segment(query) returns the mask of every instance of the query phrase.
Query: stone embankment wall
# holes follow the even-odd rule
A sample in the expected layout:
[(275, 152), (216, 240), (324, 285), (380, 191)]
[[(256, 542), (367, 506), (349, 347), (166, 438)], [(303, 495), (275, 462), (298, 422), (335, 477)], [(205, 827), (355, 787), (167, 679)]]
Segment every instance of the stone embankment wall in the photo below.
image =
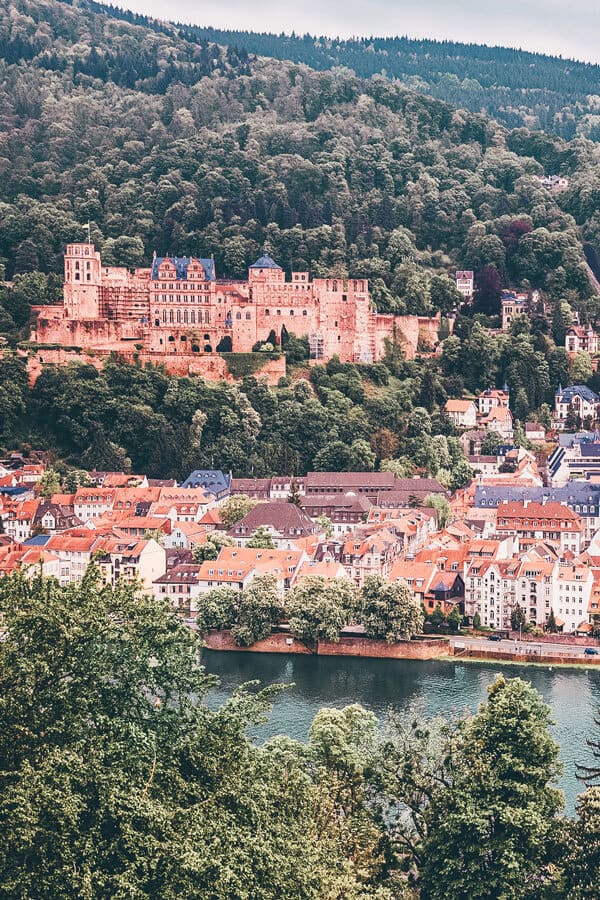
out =
[(400, 659), (432, 659), (448, 655), (449, 651), (448, 642), (441, 639), (426, 639), (415, 641), (406, 641), (390, 644), (384, 641), (361, 638), (342, 637), (339, 642), (319, 641), (313, 646), (298, 640), (285, 633), (275, 633), (247, 648), (237, 646), (232, 639), (229, 631), (210, 631), (204, 637), (206, 648), (214, 650), (229, 650), (265, 653), (279, 653), (308, 654), (324, 656), (343, 656)]
[(453, 646), (450, 651), (455, 658), (467, 658), (484, 661), (496, 661), (513, 662), (526, 664), (569, 665), (600, 665), (600, 655), (594, 656), (574, 655), (570, 653), (557, 651), (550, 652), (550, 648), (544, 653), (533, 652), (535, 648), (529, 648), (530, 653), (510, 651), (504, 652), (498, 649), (489, 649), (482, 647), (471, 647), (460, 649)]
[[(115, 352), (123, 362), (144, 364), (163, 365), (169, 374), (183, 376), (194, 375), (209, 381), (225, 381), (232, 382), (236, 380), (229, 372), (226, 361), (218, 354), (203, 355), (191, 354), (167, 354), (137, 351), (133, 348), (121, 348)], [(72, 362), (93, 365), (100, 371), (110, 352), (98, 350), (89, 353), (66, 348), (46, 348), (40, 347), (35, 353), (29, 356), (27, 363), (30, 385), (34, 384), (45, 365), (64, 366)], [(259, 377), (265, 377), (269, 385), (277, 385), (279, 379), (286, 375), (286, 361), (283, 355), (276, 359), (266, 359), (264, 365), (254, 373)]]

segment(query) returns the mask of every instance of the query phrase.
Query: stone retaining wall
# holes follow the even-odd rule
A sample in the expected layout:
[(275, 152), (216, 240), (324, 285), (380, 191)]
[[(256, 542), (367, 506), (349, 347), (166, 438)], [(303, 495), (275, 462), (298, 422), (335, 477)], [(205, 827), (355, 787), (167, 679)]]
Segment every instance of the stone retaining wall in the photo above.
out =
[(249, 647), (240, 647), (235, 644), (229, 631), (210, 631), (204, 637), (206, 648), (216, 650), (231, 650), (264, 653), (284, 653), (313, 655), (402, 659), (432, 659), (448, 655), (449, 649), (448, 642), (440, 639), (427, 639), (416, 641), (406, 641), (390, 644), (382, 640), (342, 637), (339, 642), (319, 641), (313, 648), (285, 633), (275, 633)]

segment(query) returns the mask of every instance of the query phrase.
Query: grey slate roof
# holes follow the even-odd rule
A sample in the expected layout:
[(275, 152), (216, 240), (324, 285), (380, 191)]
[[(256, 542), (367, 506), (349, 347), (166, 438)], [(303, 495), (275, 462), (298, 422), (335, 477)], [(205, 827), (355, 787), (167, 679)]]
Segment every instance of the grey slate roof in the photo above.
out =
[(570, 403), (576, 395), (589, 402), (598, 402), (599, 398), (597, 394), (588, 387), (584, 385), (573, 385), (558, 391), (556, 396), (559, 396), (562, 403)]
[(280, 270), (281, 268), (271, 257), (267, 251), (265, 250), (261, 256), (249, 267), (252, 269), (256, 268), (261, 269), (273, 269)]
[[(167, 259), (176, 266), (176, 279), (187, 280), (187, 271), (189, 264), (195, 259), (191, 257), (157, 257), (153, 260), (152, 273), (151, 277), (154, 281), (158, 279), (158, 270), (160, 265)], [(215, 281), (215, 268), (213, 259), (206, 259), (198, 258), (198, 262), (200, 262), (205, 271), (208, 281)]]

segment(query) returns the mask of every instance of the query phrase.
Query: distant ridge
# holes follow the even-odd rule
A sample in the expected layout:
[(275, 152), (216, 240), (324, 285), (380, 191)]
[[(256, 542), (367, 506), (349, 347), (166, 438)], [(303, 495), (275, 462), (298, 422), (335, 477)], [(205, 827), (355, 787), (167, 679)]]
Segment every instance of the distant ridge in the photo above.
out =
[(457, 106), (492, 116), (509, 128), (521, 127), (538, 128), (570, 139), (579, 133), (596, 140), (600, 138), (600, 126), (588, 117), (597, 115), (600, 104), (600, 65), (508, 47), (440, 40), (402, 37), (372, 37), (344, 39), (311, 35), (279, 34), (222, 29), (192, 25), (180, 22), (168, 23), (94, 0), (80, 0), (76, 5), (161, 31), (173, 29), (180, 38), (198, 42), (205, 41), (241, 48), (254, 55), (305, 64), (320, 72), (339, 66), (350, 68), (361, 77), (381, 75), (400, 80), (412, 88)]

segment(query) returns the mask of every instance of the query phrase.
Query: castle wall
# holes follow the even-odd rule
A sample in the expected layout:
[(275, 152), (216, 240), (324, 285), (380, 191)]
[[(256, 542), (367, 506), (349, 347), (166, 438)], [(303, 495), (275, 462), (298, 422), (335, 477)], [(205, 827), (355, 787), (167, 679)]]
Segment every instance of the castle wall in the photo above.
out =
[(32, 338), (40, 343), (108, 352), (130, 353), (131, 345), (142, 344), (134, 349), (173, 361), (169, 364), (179, 370), (181, 364), (172, 360), (214, 351), (224, 337), (231, 338), (233, 352), (250, 352), (256, 343), (267, 341), (272, 330), (280, 341), (283, 328), (296, 335), (319, 336), (324, 360), (336, 354), (344, 361), (374, 361), (385, 355), (385, 339), (400, 342), (407, 357), (413, 359), (419, 346), (436, 345), (440, 318), (384, 315), (372, 312), (366, 279), (321, 278), (310, 281), (308, 272), (293, 272), (291, 281), (286, 282), (284, 272), (265, 254), (250, 268), (248, 281), (215, 282), (214, 261), (189, 258), (155, 258), (151, 268), (137, 268), (133, 273), (124, 268), (102, 266), (100, 256), (91, 244), (74, 244), (67, 246), (63, 308), (40, 308)]

